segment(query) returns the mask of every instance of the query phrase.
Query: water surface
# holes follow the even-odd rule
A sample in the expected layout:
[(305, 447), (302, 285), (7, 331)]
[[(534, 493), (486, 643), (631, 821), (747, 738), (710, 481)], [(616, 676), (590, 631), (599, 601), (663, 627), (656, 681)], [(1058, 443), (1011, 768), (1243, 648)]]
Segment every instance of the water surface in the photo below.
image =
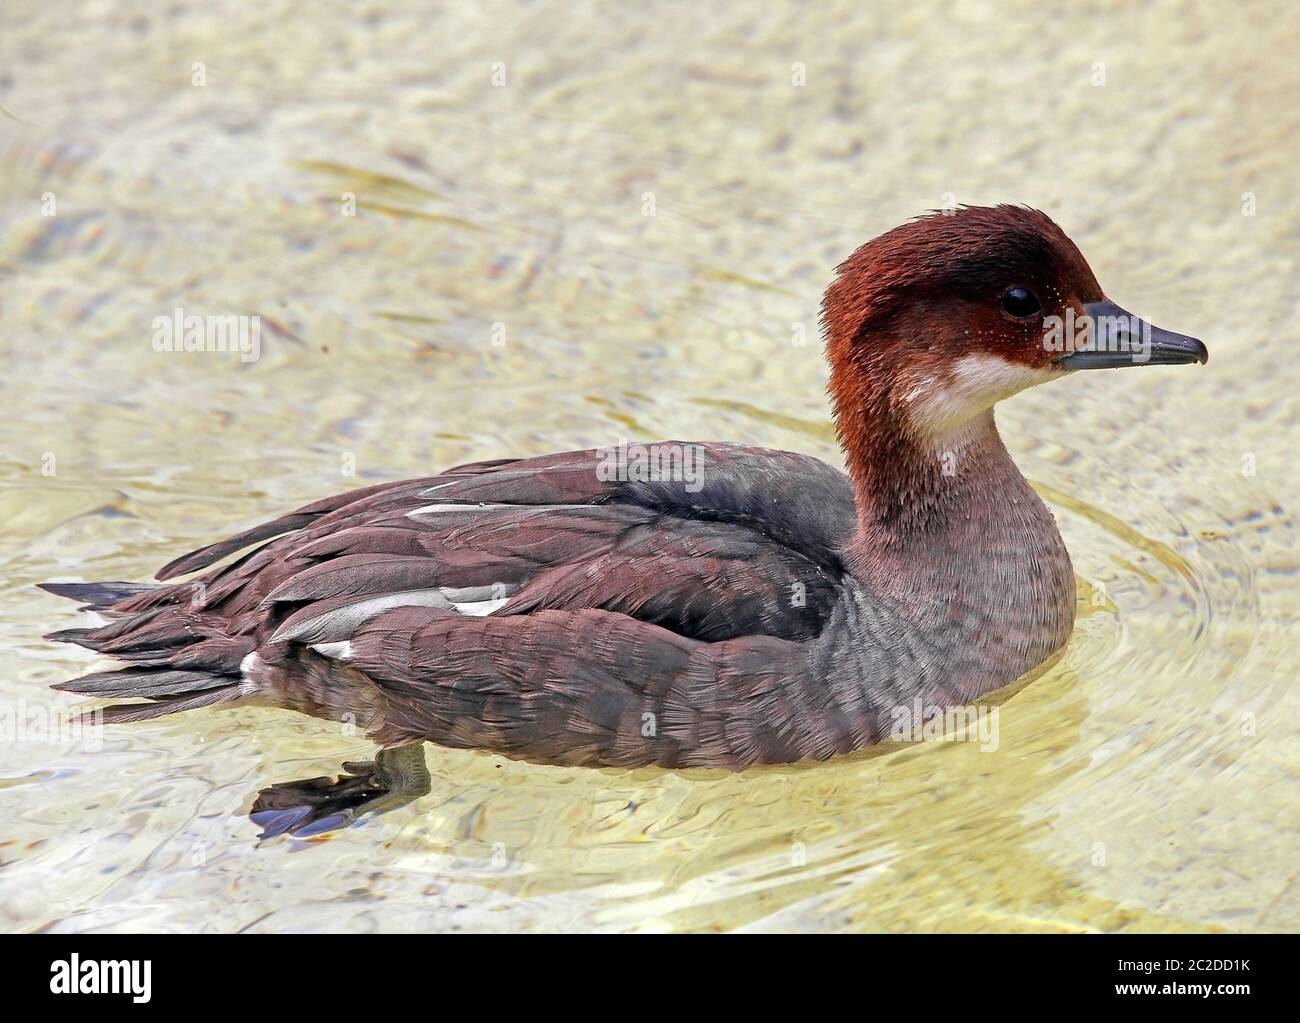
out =
[[(998, 417), (1009, 447), (1055, 511), (1079, 577), (1081, 620), (1065, 653), (1001, 705), (998, 750), (941, 742), (745, 774), (547, 768), (430, 747), (433, 790), (412, 807), (326, 839), (261, 843), (243, 813), (266, 784), (329, 773), (372, 752), (365, 739), (287, 712), (224, 708), (107, 730), (101, 747), (29, 736), (0, 748), (0, 927), (29, 931), (369, 929), (1294, 930), (1300, 927), (1297, 768), (1297, 289), (1300, 23), (1287, 3), (1092, 5), (1061, 16), (1028, 3), (767, 5), (704, 11), (668, 4), (579, 4), (558, 18), (542, 4), (82, 3), (6, 2), (0, 13), (0, 329), (6, 421), (0, 445), (0, 700), (9, 710), (71, 705), (46, 686), (89, 668), (91, 655), (39, 639), (75, 623), (70, 604), (31, 589), (44, 579), (143, 579), (175, 555), (338, 490), (426, 473), (460, 462), (662, 437), (739, 440), (839, 459), (828, 417), (815, 317), (831, 268), (859, 243), (927, 207), (1014, 200), (1047, 209), (1079, 243), (1112, 299), (1211, 346), (1209, 367), (1086, 375), (1012, 399)], [(175, 309), (263, 317), (262, 358), (153, 351), (151, 322)]]

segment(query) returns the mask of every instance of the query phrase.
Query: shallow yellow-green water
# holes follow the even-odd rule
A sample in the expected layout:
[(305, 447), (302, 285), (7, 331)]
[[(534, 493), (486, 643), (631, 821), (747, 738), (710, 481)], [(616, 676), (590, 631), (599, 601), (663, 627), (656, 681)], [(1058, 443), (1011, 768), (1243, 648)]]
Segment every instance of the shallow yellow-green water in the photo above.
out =
[[(1047, 209), (1079, 243), (1112, 299), (1210, 345), (1209, 366), (1085, 374), (1012, 399), (998, 417), (1009, 447), (1056, 512), (1080, 581), (1081, 619), (1066, 652), (1001, 705), (998, 749), (938, 742), (747, 773), (559, 770), (428, 747), (433, 790), (412, 806), (324, 840), (258, 842), (244, 814), (259, 789), (370, 756), (369, 744), (329, 723), (262, 709), (209, 710), (105, 731), (101, 748), (25, 735), (0, 743), (0, 927), (11, 930), (574, 929), (1294, 930), (1300, 928), (1297, 651), (1297, 404), (1300, 24), (1290, 4), (1095, 4), (1057, 15), (1029, 3), (762, 5), (723, 12), (675, 4), (479, 5), (240, 3), (8, 3), (0, 11), (0, 329), (5, 405), (0, 450), (0, 710), (72, 706), (46, 686), (87, 669), (91, 655), (39, 637), (77, 622), (70, 604), (32, 589), (42, 579), (144, 579), (175, 555), (335, 491), (469, 461), (660, 437), (740, 440), (838, 458), (825, 401), (816, 307), (833, 265), (862, 241), (922, 210), (953, 202), (1019, 201)], [(263, 357), (153, 351), (151, 321), (175, 309), (263, 317)]]

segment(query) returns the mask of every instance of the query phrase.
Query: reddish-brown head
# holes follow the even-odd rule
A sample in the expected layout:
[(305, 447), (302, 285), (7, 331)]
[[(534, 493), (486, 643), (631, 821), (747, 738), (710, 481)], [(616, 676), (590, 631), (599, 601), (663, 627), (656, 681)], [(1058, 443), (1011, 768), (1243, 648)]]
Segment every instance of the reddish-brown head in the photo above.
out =
[(865, 243), (837, 268), (837, 277), (824, 296), (823, 317), (834, 355), (871, 360), (893, 345), (906, 345), (909, 358), (949, 359), (977, 351), (1034, 366), (1050, 362), (1042, 343), (1042, 316), (1105, 297), (1086, 262), (1074, 243), (1044, 213), (1020, 207), (967, 207), (927, 214)]
[(966, 207), (925, 216), (868, 241), (842, 264), (823, 302), (823, 324), (831, 370), (829, 387), (849, 471), (854, 480), (867, 550), (884, 536), (929, 529), (949, 513), (964, 516), (973, 486), (991, 500), (997, 474), (1014, 471), (993, 427), (992, 408), (997, 402), (1025, 388), (1087, 368), (1206, 361), (1206, 349), (1199, 341), (1151, 326), (1108, 301), (1079, 250), (1046, 215), (1020, 206)]
[(1014, 392), (1080, 368), (1205, 360), (1205, 348), (1197, 341), (1153, 328), (1108, 302), (1080, 250), (1047, 215), (1024, 207), (1002, 205), (935, 212), (891, 230), (862, 246), (840, 266), (823, 302), (823, 324), (832, 371), (830, 387), (846, 448), (861, 439), (853, 435), (889, 420), (892, 428), (919, 439), (946, 439)]

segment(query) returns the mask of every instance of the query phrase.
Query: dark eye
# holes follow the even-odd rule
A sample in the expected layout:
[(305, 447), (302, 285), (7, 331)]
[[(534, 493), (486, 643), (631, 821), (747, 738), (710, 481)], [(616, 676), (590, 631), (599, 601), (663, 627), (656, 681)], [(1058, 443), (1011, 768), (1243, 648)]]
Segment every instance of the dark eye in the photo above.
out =
[(1023, 287), (1012, 287), (1003, 293), (1001, 301), (1003, 309), (1012, 316), (1020, 318), (1032, 316), (1041, 310), (1041, 305), (1038, 298), (1034, 293)]

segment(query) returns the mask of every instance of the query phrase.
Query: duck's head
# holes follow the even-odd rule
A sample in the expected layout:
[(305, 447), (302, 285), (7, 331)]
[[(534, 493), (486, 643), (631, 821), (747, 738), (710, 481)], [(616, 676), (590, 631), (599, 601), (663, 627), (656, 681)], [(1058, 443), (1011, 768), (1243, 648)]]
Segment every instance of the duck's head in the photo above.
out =
[(854, 434), (888, 425), (892, 432), (941, 442), (983, 419), (995, 403), (1025, 388), (1083, 369), (1207, 362), (1208, 352), (1199, 340), (1152, 326), (1108, 300), (1078, 248), (1047, 215), (1027, 208), (1003, 205), (934, 212), (894, 229), (863, 245), (840, 266), (823, 302), (823, 324), (832, 371), (830, 387), (846, 448), (855, 442)]

